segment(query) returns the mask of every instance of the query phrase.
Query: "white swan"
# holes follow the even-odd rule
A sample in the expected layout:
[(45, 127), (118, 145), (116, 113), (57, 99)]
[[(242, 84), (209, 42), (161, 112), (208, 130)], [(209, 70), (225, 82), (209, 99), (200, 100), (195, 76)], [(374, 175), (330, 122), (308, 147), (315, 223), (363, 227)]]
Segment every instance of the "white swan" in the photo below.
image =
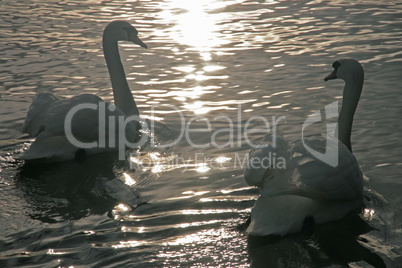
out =
[[(284, 235), (302, 230), (304, 220), (313, 218), (315, 223), (322, 223), (339, 219), (351, 211), (359, 209), (363, 204), (363, 180), (362, 173), (352, 151), (350, 140), (353, 119), (362, 89), (364, 77), (363, 69), (359, 62), (353, 59), (340, 59), (333, 63), (334, 71), (323, 80), (342, 78), (345, 82), (343, 94), (343, 102), (338, 120), (338, 139), (310, 138), (304, 138), (304, 143), (309, 147), (318, 152), (328, 152), (332, 150), (338, 150), (338, 164), (334, 167), (321, 161), (308, 152), (301, 139), (290, 143), (286, 142), (282, 136), (278, 135), (272, 141), (272, 135), (266, 135), (265, 140), (265, 146), (251, 151), (249, 155), (249, 161), (244, 174), (246, 180), (249, 185), (261, 187), (261, 194), (251, 212), (251, 220), (246, 232), (250, 235), (260, 236), (265, 235)], [(285, 168), (276, 167), (262, 164), (266, 158), (274, 155), (277, 159), (282, 156), (285, 161)]]
[[(83, 149), (79, 144), (83, 144), (85, 151), (90, 154), (106, 151), (114, 151), (120, 149), (121, 138), (117, 132), (122, 125), (117, 126), (119, 117), (126, 118), (130, 116), (139, 116), (139, 112), (127, 82), (123, 66), (120, 57), (118, 47), (118, 41), (130, 41), (143, 47), (148, 48), (137, 36), (138, 32), (132, 25), (125, 21), (113, 21), (106, 26), (103, 33), (103, 49), (112, 85), (115, 105), (105, 102), (96, 95), (86, 94), (75, 96), (69, 99), (63, 99), (46, 92), (39, 92), (35, 97), (28, 111), (23, 127), (21, 131), (37, 138), (21, 158), (26, 160), (41, 159), (56, 161), (73, 159), (78, 150)], [(133, 142), (139, 139), (138, 124), (130, 121), (124, 129), (124, 138), (128, 141)], [(66, 119), (71, 119), (71, 133), (65, 129), (66, 117), (70, 111), (71, 116)], [(100, 113), (104, 111), (104, 116)]]

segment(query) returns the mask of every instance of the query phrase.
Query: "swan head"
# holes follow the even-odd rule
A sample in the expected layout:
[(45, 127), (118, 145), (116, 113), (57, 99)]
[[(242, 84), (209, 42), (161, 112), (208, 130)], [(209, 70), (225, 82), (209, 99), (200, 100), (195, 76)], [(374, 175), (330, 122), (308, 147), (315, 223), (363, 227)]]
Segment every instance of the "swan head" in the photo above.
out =
[(351, 82), (358, 81), (363, 79), (364, 73), (363, 69), (361, 65), (357, 60), (350, 58), (343, 58), (345, 59), (340, 59), (336, 61), (331, 65), (334, 69), (332, 73), (324, 78), (325, 82), (326, 81), (333, 79), (339, 78), (345, 81), (346, 82)]
[(130, 41), (144, 48), (147, 48), (147, 45), (140, 40), (138, 36), (138, 32), (135, 27), (132, 26), (129, 22), (116, 20), (109, 23), (104, 30), (103, 38), (114, 42), (123, 41)]

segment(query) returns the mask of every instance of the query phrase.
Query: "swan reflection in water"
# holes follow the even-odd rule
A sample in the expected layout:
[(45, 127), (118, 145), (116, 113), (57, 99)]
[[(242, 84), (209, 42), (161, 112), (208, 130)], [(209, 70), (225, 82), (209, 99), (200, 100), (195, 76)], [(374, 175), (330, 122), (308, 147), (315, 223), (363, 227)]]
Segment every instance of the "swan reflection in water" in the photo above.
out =
[[(118, 161), (116, 154), (108, 153), (103, 153), (98, 155), (86, 156), (72, 160), (49, 164), (42, 164), (35, 162), (28, 162), (24, 164), (16, 175), (16, 181), (19, 188), (23, 191), (26, 201), (33, 207), (33, 211), (29, 213), (32, 218), (40, 220), (44, 222), (54, 222), (66, 220), (76, 220), (94, 214), (103, 214), (110, 211), (116, 206), (122, 203), (129, 207), (134, 208), (142, 202), (138, 194), (132, 186), (134, 180), (132, 174), (135, 170), (128, 171), (127, 165), (126, 161)], [(126, 177), (129, 177), (131, 181), (128, 184)]]
[(351, 213), (339, 220), (315, 225), (307, 219), (304, 224), (302, 232), (282, 237), (278, 236), (248, 236), (248, 252), (252, 267), (335, 267), (332, 265), (339, 265), (341, 267), (349, 267), (347, 263), (356, 262), (364, 262), (378, 268), (386, 267), (384, 260), (377, 253), (373, 252), (364, 245), (370, 242), (365, 238), (359, 236), (369, 232), (374, 229), (356, 213)]

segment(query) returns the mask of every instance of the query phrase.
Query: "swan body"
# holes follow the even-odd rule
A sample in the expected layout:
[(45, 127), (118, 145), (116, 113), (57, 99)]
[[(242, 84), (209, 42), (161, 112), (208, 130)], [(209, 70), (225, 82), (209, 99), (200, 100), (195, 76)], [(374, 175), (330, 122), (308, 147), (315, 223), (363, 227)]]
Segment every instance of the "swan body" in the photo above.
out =
[[(251, 222), (247, 229), (247, 234), (256, 236), (269, 235), (283, 235), (301, 231), (305, 220), (312, 217), (315, 223), (322, 223), (340, 219), (348, 213), (360, 209), (363, 205), (363, 176), (356, 159), (352, 153), (350, 141), (350, 136), (353, 117), (361, 92), (363, 83), (363, 70), (359, 62), (352, 59), (340, 59), (333, 64), (334, 70), (325, 80), (340, 78), (345, 80), (342, 106), (338, 120), (337, 130), (339, 139), (332, 137), (323, 138), (319, 137), (306, 138), (288, 143), (282, 135), (267, 135), (264, 139), (263, 145), (252, 150), (249, 155), (249, 160), (244, 174), (247, 184), (261, 188), (261, 195), (257, 200), (251, 214)], [(311, 149), (317, 152), (325, 152), (337, 150), (338, 162), (335, 166), (330, 165), (311, 154)], [(268, 161), (263, 161), (273, 154), (276, 159), (281, 159), (286, 164), (282, 167), (273, 165)]]
[[(113, 21), (106, 26), (103, 35), (103, 49), (112, 84), (115, 105), (105, 102), (96, 95), (88, 94), (83, 94), (67, 99), (58, 97), (48, 92), (39, 92), (35, 97), (29, 109), (21, 131), (27, 133), (32, 137), (37, 137), (27, 152), (21, 157), (25, 160), (43, 159), (57, 161), (73, 159), (79, 149), (85, 149), (86, 153), (91, 154), (108, 151), (115, 151), (121, 148), (118, 143), (121, 137), (117, 131), (124, 132), (124, 138), (132, 143), (139, 139), (139, 124), (129, 121), (123, 131), (118, 125), (118, 118), (126, 118), (132, 116), (139, 116), (139, 112), (127, 82), (118, 49), (118, 41), (130, 41), (143, 47), (148, 48), (137, 36), (138, 32), (132, 25), (124, 21)], [(69, 120), (70, 133), (66, 131), (65, 120)], [(84, 148), (79, 144), (85, 144)], [(76, 143), (70, 141), (80, 141)]]

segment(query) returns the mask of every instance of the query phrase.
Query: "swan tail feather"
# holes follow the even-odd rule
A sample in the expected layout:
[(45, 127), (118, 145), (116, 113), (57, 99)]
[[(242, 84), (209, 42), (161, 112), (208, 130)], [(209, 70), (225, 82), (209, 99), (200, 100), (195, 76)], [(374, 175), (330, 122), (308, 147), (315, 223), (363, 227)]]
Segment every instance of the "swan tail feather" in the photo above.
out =
[(44, 137), (38, 136), (38, 138), (34, 141), (29, 149), (22, 157), (23, 160), (46, 159), (50, 159), (52, 158), (57, 159), (61, 159), (66, 160), (74, 158), (78, 148), (72, 145), (66, 137), (58, 135), (59, 136), (50, 136)]
[(48, 92), (39, 92), (34, 98), (33, 102), (30, 106), (22, 128), (22, 132), (28, 134), (32, 137), (36, 137), (43, 130), (45, 122), (46, 115), (49, 109), (53, 103), (59, 99), (59, 98)]
[(314, 200), (300, 196), (286, 195), (273, 197), (265, 196), (259, 196), (251, 213), (251, 222), (245, 233), (253, 236), (276, 235), (284, 235), (290, 233), (294, 233), (302, 230), (304, 220), (308, 217), (313, 215), (316, 207), (316, 203)]

